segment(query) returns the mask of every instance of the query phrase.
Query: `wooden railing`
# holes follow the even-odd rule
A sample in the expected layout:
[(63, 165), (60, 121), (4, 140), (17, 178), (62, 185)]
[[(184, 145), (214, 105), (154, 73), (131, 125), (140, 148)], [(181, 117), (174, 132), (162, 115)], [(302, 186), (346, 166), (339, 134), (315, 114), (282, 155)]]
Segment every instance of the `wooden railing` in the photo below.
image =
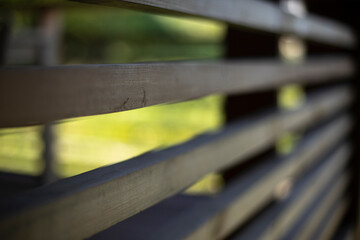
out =
[[(0, 201), (0, 235), (2, 239), (82, 239), (86, 238), (159, 239), (329, 239), (335, 232), (352, 202), (353, 195), (348, 194), (349, 185), (353, 180), (349, 161), (353, 152), (353, 145), (349, 135), (355, 124), (350, 109), (356, 98), (349, 80), (355, 77), (355, 63), (349, 52), (355, 45), (356, 40), (351, 30), (337, 22), (311, 15), (297, 16), (280, 8), (279, 4), (264, 1), (196, 0), (176, 1), (144, 0), (80, 0), (84, 2), (170, 14), (195, 16), (223, 21), (229, 24), (274, 35), (293, 34), (301, 38), (345, 50), (340, 54), (309, 55), (302, 63), (289, 64), (275, 58), (264, 57), (230, 60), (98, 65), (19, 67), (0, 69), (0, 127), (14, 127), (48, 123), (62, 119), (123, 111), (196, 98), (216, 93), (231, 95), (257, 94), (261, 98), (264, 91), (272, 91), (291, 82), (309, 87), (305, 104), (289, 112), (273, 105), (238, 118), (214, 133), (206, 133), (182, 144), (159, 151), (150, 152), (127, 161), (104, 167), (46, 185)], [(213, 197), (200, 198), (180, 195), (184, 189), (211, 172), (223, 172), (243, 165), (243, 170), (225, 184), (224, 189)], [(280, 136), (288, 132), (306, 132), (291, 154), (284, 156), (274, 154), (255, 160), (263, 152), (273, 147)], [(274, 193), (283, 182), (294, 186), (281, 200)], [(186, 205), (179, 210), (179, 202)]]

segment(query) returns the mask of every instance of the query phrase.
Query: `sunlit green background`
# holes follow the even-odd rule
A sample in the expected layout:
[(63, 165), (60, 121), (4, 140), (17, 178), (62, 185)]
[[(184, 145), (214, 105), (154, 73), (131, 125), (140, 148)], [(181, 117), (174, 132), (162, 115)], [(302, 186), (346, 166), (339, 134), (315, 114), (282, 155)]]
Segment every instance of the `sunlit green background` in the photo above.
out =
[[(61, 59), (64, 64), (99, 63), (131, 63), (136, 62), (199, 59), (212, 59), (221, 57), (223, 52), (222, 43), (226, 27), (222, 24), (203, 20), (168, 17), (106, 7), (87, 7), (85, 8), (68, 8), (63, 11), (63, 43), (61, 49)], [(173, 104), (156, 106), (124, 112), (91, 117), (67, 120), (54, 125), (56, 136), (56, 172), (63, 177), (73, 175), (105, 165), (125, 160), (152, 149), (160, 148), (182, 142), (200, 133), (216, 129), (222, 124), (222, 112), (223, 98), (219, 96), (209, 96), (202, 99)], [(14, 171), (34, 175), (40, 174), (43, 168), (41, 157), (42, 148), (41, 133), (41, 126), (16, 129), (0, 129), (0, 169), (8, 171)], [(37, 25), (36, 14), (27, 12), (17, 12), (14, 18), (17, 31)]]

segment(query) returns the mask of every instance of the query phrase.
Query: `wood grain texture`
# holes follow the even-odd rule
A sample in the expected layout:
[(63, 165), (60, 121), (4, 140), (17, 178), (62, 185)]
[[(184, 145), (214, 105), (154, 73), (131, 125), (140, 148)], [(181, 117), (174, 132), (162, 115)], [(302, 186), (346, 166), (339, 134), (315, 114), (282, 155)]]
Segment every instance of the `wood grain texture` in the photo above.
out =
[(257, 211), (274, 199), (274, 191), (278, 183), (287, 178), (297, 179), (301, 173), (321, 160), (324, 153), (328, 152), (337, 145), (340, 140), (345, 136), (350, 129), (348, 117), (344, 117), (337, 120), (313, 133), (306, 137), (292, 155), (284, 159), (273, 159), (266, 161), (255, 169), (247, 173), (229, 186), (221, 193), (216, 197), (193, 210), (174, 219), (169, 219), (169, 223), (159, 230), (147, 236), (147, 239), (161, 240), (170, 239), (223, 239), (231, 233)]
[[(321, 160), (320, 164), (315, 163), (316, 166), (311, 167), (301, 178), (296, 181), (290, 196), (284, 201), (280, 201), (265, 209), (259, 214), (244, 228), (238, 231), (229, 239), (233, 240), (250, 239), (280, 239), (287, 240), (294, 239), (299, 231), (296, 229), (300, 221), (304, 221), (304, 214), (315, 212), (319, 212), (319, 207), (323, 204), (327, 204), (329, 200), (334, 201), (341, 198), (342, 194), (346, 191), (346, 186), (349, 181), (349, 175), (345, 169), (349, 154), (344, 146), (336, 148), (326, 158)], [(319, 183), (317, 179), (324, 177), (324, 169), (329, 168), (329, 164), (337, 164), (333, 162), (336, 161), (340, 165), (336, 171), (335, 167), (331, 170), (333, 174), (324, 186), (317, 191), (314, 191), (314, 187)], [(311, 198), (310, 205), (306, 206), (303, 211), (299, 211), (299, 207), (309, 200), (309, 191), (315, 193)], [(345, 158), (339, 162), (339, 158), (334, 156), (344, 155), (345, 152)], [(287, 222), (286, 219), (287, 218), (292, 223)], [(333, 199), (334, 194), (337, 199)], [(272, 233), (272, 229), (277, 231)], [(282, 232), (288, 232), (283, 235)], [(339, 150), (341, 148), (346, 151)], [(315, 238), (307, 238), (310, 239), (317, 239)], [(296, 220), (294, 224), (294, 217)], [(294, 214), (299, 213), (298, 215)]]
[[(350, 151), (348, 146), (347, 148), (343, 148), (339, 151), (333, 156), (331, 158), (328, 164), (319, 171), (307, 185), (303, 188), (303, 192), (286, 207), (277, 218), (273, 220), (272, 224), (262, 235), (261, 239), (265, 240), (270, 239), (283, 239), (284, 235), (289, 227), (296, 223), (296, 221), (308, 206), (315, 200), (318, 193), (326, 186), (328, 182), (332, 181), (338, 172), (345, 171), (344, 168), (350, 156)], [(345, 187), (348, 181), (348, 176), (346, 175), (341, 179), (339, 184), (343, 191), (345, 190)]]
[(355, 43), (355, 38), (350, 29), (336, 22), (315, 16), (309, 15), (305, 17), (296, 17), (285, 12), (276, 4), (258, 0), (244, 0), (240, 1), (228, 0), (184, 0), (180, 1), (176, 0), (75, 0), (78, 2), (82, 2), (105, 5), (120, 7), (125, 7), (137, 10), (143, 10), (164, 13), (170, 13), (183, 14), (202, 17), (224, 21), (231, 24), (277, 34), (291, 33), (307, 39), (334, 45), (346, 47), (353, 47)]
[[(324, 169), (317, 177), (313, 177), (311, 184), (308, 184), (306, 188), (300, 196), (283, 212), (278, 219), (273, 219), (273, 225), (263, 234), (261, 239), (283, 239), (282, 234), (296, 219), (302, 212), (305, 206), (311, 202), (315, 197), (318, 192), (325, 186), (331, 177), (344, 165), (344, 161), (349, 157), (349, 149), (342, 148), (330, 159), (331, 163), (327, 166)], [(232, 215), (235, 217), (237, 212), (238, 213), (245, 211), (247, 205), (243, 205), (236, 208), (229, 207), (226, 212), (228, 215)], [(208, 239), (210, 238), (197, 238), (201, 235), (196, 236), (194, 234), (190, 239)], [(251, 202), (255, 201), (257, 199), (248, 199), (247, 204), (251, 206)], [(240, 225), (233, 224), (233, 229), (228, 230), (235, 230)], [(230, 225), (231, 221), (226, 221), (224, 224), (226, 227)], [(213, 231), (207, 235), (210, 236), (215, 232)], [(210, 239), (219, 239), (211, 237)], [(232, 232), (233, 231), (228, 231), (228, 234)], [(225, 220), (231, 220), (230, 218)]]
[(138, 64), (64, 66), (52, 67), (18, 68), (0, 68), (0, 127), (8, 127), (41, 124), (61, 119), (122, 111), (158, 104), (192, 99), (216, 93), (244, 93), (279, 87), (288, 83), (311, 84), (350, 77), (354, 71), (353, 65), (349, 58), (340, 56), (336, 57), (312, 57), (302, 65), (290, 66), (276, 60), (258, 60), (219, 62), (185, 62)]
[(335, 232), (340, 222), (349, 206), (349, 199), (345, 198), (338, 205), (329, 210), (330, 214), (327, 214), (324, 219), (321, 220), (325, 221), (325, 224), (317, 231), (313, 237), (313, 239), (326, 240), (331, 239), (331, 238)]
[(304, 129), (334, 114), (348, 105), (352, 98), (350, 90), (346, 87), (338, 87), (316, 93), (308, 97), (308, 102), (298, 110), (289, 112), (277, 111), (272, 111), (254, 118), (244, 120), (228, 127), (222, 131), (214, 134), (200, 136), (184, 144), (161, 151), (149, 153), (131, 160), (110, 166), (97, 169), (71, 178), (65, 179), (15, 198), (6, 200), (0, 203), (0, 235), (6, 239), (76, 239), (88, 237), (121, 221), (180, 191), (202, 177), (207, 173), (223, 169), (241, 161), (273, 144), (276, 139), (286, 131)]
[(334, 185), (332, 189), (330, 189), (328, 194), (324, 201), (319, 204), (318, 208), (314, 211), (309, 219), (305, 223), (301, 230), (297, 232), (297, 235), (292, 235), (293, 239), (306, 240), (311, 238), (319, 227), (329, 211), (330, 213), (334, 207), (343, 198), (344, 192), (347, 186), (348, 181), (345, 181), (344, 177), (338, 180), (338, 182)]

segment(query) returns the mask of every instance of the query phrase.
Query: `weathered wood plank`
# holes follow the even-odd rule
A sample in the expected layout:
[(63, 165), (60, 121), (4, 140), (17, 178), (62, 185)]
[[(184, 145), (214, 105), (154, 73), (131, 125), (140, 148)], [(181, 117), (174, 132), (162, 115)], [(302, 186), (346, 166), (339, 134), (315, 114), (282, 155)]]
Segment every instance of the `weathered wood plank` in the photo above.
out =
[[(165, 240), (172, 239), (184, 239), (191, 236), (198, 230), (218, 219), (216, 224), (212, 225), (217, 228), (208, 227), (208, 234), (195, 236), (199, 239), (222, 239), (231, 232), (230, 230), (240, 225), (252, 215), (273, 199), (275, 189), (277, 184), (285, 179), (299, 180), (302, 172), (314, 167), (323, 160), (325, 155), (338, 147), (345, 137), (346, 133), (351, 129), (344, 129), (341, 127), (341, 120), (337, 119), (332, 122), (327, 124), (305, 136), (292, 155), (285, 157), (271, 157), (263, 161), (254, 168), (250, 169), (244, 174), (233, 181), (220, 193), (216, 195), (188, 205), (180, 211), (174, 211), (173, 206), (166, 203), (174, 200), (167, 200), (151, 208), (146, 210), (142, 213), (116, 225), (90, 238), (90, 240), (107, 239), (111, 240), (120, 238), (122, 236), (128, 239), (142, 239), (141, 231), (137, 227), (139, 224), (146, 227), (143, 233), (147, 239)], [(326, 197), (328, 190), (335, 185), (327, 184), (331, 187), (320, 191), (317, 195), (322, 194), (321, 199)], [(152, 216), (160, 216), (162, 217), (153, 221)], [(244, 201), (245, 197), (252, 200), (249, 202)], [(335, 129), (338, 129), (331, 133), (329, 133)], [(225, 227), (222, 223), (226, 223)]]
[(121, 7), (125, 7), (138, 10), (143, 10), (164, 13), (170, 13), (183, 14), (202, 17), (224, 21), (228, 23), (244, 27), (277, 34), (290, 33), (295, 34), (308, 39), (329, 44), (347, 47), (353, 47), (355, 43), (354, 34), (346, 27), (336, 22), (315, 16), (296, 17), (285, 12), (276, 4), (264, 1), (254, 0), (244, 0), (240, 1), (226, 0), (219, 1), (217, 0), (184, 0), (180, 1), (176, 0), (76, 0), (74, 1)]
[(316, 200), (314, 200), (311, 206), (307, 208), (302, 217), (298, 220), (296, 224), (291, 227), (283, 237), (284, 240), (299, 239), (305, 240), (310, 239), (314, 232), (321, 224), (321, 220), (327, 212), (340, 202), (346, 192), (348, 188), (349, 179), (345, 181), (344, 177), (339, 179), (335, 178), (333, 179), (334, 183), (327, 188), (318, 193), (318, 196)]
[[(271, 236), (270, 239), (284, 239), (283, 235), (291, 225), (295, 224), (296, 221), (300, 214), (302, 214), (304, 210), (314, 199), (316, 195), (321, 189), (315, 190), (316, 189), (308, 191), (301, 196), (302, 199), (297, 200), (287, 208), (284, 212), (279, 218), (280, 219), (275, 220), (273, 225), (270, 229), (270, 231), (266, 232), (261, 239), (269, 239), (268, 237)], [(341, 197), (348, 183), (348, 176), (342, 176), (338, 181), (333, 187), (328, 195), (328, 200), (324, 201), (322, 206), (329, 207), (329, 202), (331, 203), (335, 200)], [(329, 176), (325, 181), (330, 181), (333, 176)], [(317, 180), (314, 180), (314, 184), (308, 187), (313, 188)], [(319, 176), (319, 181), (322, 177), (324, 176)], [(305, 239), (314, 239), (312, 238), (302, 238)], [(346, 162), (346, 158), (343, 159), (343, 161)], [(346, 164), (342, 163), (342, 167)]]
[(162, 200), (180, 191), (202, 177), (207, 173), (223, 169), (241, 161), (273, 144), (277, 137), (286, 131), (303, 129), (329, 117), (345, 107), (350, 103), (352, 97), (348, 87), (338, 87), (309, 96), (308, 101), (302, 108), (292, 112), (272, 111), (255, 118), (247, 119), (228, 127), (220, 132), (196, 138), (184, 144), (161, 151), (146, 154), (128, 161), (99, 169), (51, 184), (13, 199), (0, 203), (0, 235), (7, 239), (25, 238), (30, 239), (76, 239), (88, 237), (149, 207)]
[[(224, 191), (209, 199), (205, 199), (174, 213), (173, 208), (164, 202), (157, 205), (132, 218), (118, 224), (90, 238), (91, 240), (104, 239), (117, 239), (122, 236), (131, 239), (143, 239), (136, 226), (143, 225), (147, 226), (145, 232), (148, 239), (164, 240), (171, 239), (184, 239), (191, 236), (198, 230), (206, 227), (207, 232), (204, 232), (201, 236), (197, 235), (196, 238), (201, 239), (222, 239), (232, 231), (232, 229), (240, 225), (265, 205), (269, 203), (274, 198), (274, 190), (279, 182), (285, 179), (299, 180), (303, 172), (315, 166), (324, 159), (325, 153), (331, 152), (331, 149), (337, 149), (339, 145), (344, 139), (351, 127), (340, 119), (336, 119), (305, 136), (291, 155), (284, 158), (280, 157), (272, 157), (263, 161), (253, 169), (251, 169), (233, 181), (226, 187)], [(322, 194), (321, 199), (326, 197), (328, 190), (334, 186), (330, 184), (332, 186), (323, 190), (316, 195)], [(152, 221), (151, 215), (162, 216), (161, 220)], [(252, 199), (247, 203), (245, 199)], [(213, 228), (208, 225), (212, 224)], [(222, 223), (226, 223), (225, 227)]]
[[(273, 193), (277, 182), (278, 183), (288, 175), (285, 174), (276, 181), (272, 182), (272, 187), (266, 188), (256, 188), (252, 189), (252, 192), (258, 192), (255, 196), (252, 194), (240, 196), (237, 200), (230, 204), (227, 208), (220, 212), (213, 218), (187, 237), (186, 239), (221, 239), (225, 237), (243, 223), (247, 219), (240, 218), (243, 216), (242, 213), (246, 212), (263, 197), (265, 191), (269, 197), (269, 193)], [(349, 157), (349, 149), (345, 147), (336, 152), (331, 158), (329, 165), (324, 168), (316, 177), (312, 176), (312, 182), (307, 184), (307, 187), (303, 194), (292, 204), (284, 212), (280, 217), (280, 219), (274, 219), (274, 225), (267, 230), (262, 239), (281, 239), (281, 232), (285, 230), (296, 218), (300, 214), (302, 209), (316, 196), (317, 192), (321, 190), (339, 168), (344, 165), (344, 161)], [(287, 172), (291, 177), (291, 172)], [(280, 176), (280, 172), (276, 173)], [(256, 212), (253, 210), (252, 214)], [(248, 217), (252, 215), (249, 213)]]
[(86, 240), (109, 240), (128, 239), (136, 240), (144, 239), (145, 235), (147, 240), (152, 236), (155, 231), (161, 228), (165, 228), (173, 219), (178, 217), (187, 212), (200, 206), (212, 198), (212, 196), (204, 195), (192, 195), (180, 193), (165, 200), (126, 220), (116, 224), (107, 229), (96, 234)]
[[(279, 217), (284, 216), (285, 211), (291, 209), (294, 205), (296, 201), (301, 202), (301, 198), (306, 194), (305, 192), (312, 188), (312, 179), (307, 180), (307, 184), (300, 182), (303, 186), (296, 186), (290, 198), (283, 202), (279, 202), (267, 209), (259, 215), (246, 228), (235, 234), (230, 238), (231, 240), (246, 239), (272, 239), (273, 235), (267, 235), (273, 224), (277, 225)], [(344, 173), (344, 169), (338, 169), (337, 173), (333, 176), (331, 180), (327, 182), (326, 186), (320, 189), (316, 194), (316, 198), (312, 201), (310, 209), (315, 212), (314, 216), (324, 209), (329, 210), (329, 204), (332, 205), (340, 200), (345, 192), (349, 181), (349, 174)], [(285, 230), (289, 230), (286, 235), (282, 235), (280, 239), (293, 239), (297, 237), (296, 233), (302, 233), (298, 231), (293, 232), (294, 226)], [(319, 224), (315, 221), (309, 220), (315, 224)], [(318, 225), (314, 225), (313, 228), (317, 228)], [(311, 208), (317, 207), (315, 211)], [(308, 239), (317, 239), (315, 238), (305, 238)], [(316, 202), (320, 200), (322, 202)], [(344, 162), (342, 166), (344, 167)]]
[(274, 199), (274, 192), (277, 184), (283, 180), (288, 178), (297, 179), (302, 172), (322, 160), (321, 156), (324, 157), (324, 153), (329, 152), (329, 149), (335, 147), (348, 131), (350, 129), (343, 129), (346, 125), (342, 119), (335, 122), (325, 127), (305, 138), (301, 144), (292, 155), (284, 159), (270, 159), (234, 182), (223, 192), (213, 199), (190, 211), (186, 214), (182, 214), (178, 219), (169, 219), (169, 223), (159, 230), (148, 236), (148, 239), (207, 239), (223, 239), (260, 209)]
[(321, 220), (325, 222), (324, 223), (316, 232), (312, 237), (312, 239), (316, 239), (323, 240), (331, 239), (332, 236), (337, 229), (337, 228), (349, 205), (349, 199), (345, 198), (336, 206), (334, 206), (330, 209), (329, 210), (327, 215)]
[(295, 83), (310, 84), (333, 80), (343, 79), (352, 75), (354, 69), (348, 57), (327, 57), (311, 58), (301, 66), (291, 66), (284, 64), (279, 60), (257, 60), (225, 62), (168, 63), (105, 65), (91, 65), (0, 69), (0, 127), (10, 127), (45, 123), (61, 119), (122, 111), (158, 104), (191, 99), (217, 93), (243, 93), (279, 87), (287, 83)]
[[(306, 221), (302, 223), (303, 225), (295, 232), (291, 235), (287, 235), (284, 239), (296, 239), (303, 240), (312, 239), (311, 237), (314, 235), (316, 230), (320, 227), (323, 220), (328, 213), (332, 211), (332, 210), (340, 201), (343, 197), (345, 190), (347, 186), (344, 181), (344, 184), (339, 182), (332, 187), (329, 192), (323, 200), (322, 202), (318, 202), (316, 206), (317, 207), (312, 213)], [(342, 186), (336, 186), (340, 184)]]

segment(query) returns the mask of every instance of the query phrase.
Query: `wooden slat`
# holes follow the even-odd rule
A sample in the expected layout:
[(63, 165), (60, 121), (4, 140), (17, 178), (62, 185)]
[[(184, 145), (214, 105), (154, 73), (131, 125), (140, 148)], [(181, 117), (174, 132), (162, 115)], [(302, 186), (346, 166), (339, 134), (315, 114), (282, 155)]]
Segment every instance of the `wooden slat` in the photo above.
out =
[(51, 184), (0, 204), (2, 211), (0, 223), (0, 235), (10, 239), (26, 237), (28, 239), (75, 239), (87, 237), (129, 217), (180, 191), (202, 177), (207, 173), (223, 169), (241, 161), (273, 144), (277, 137), (286, 131), (303, 129), (335, 113), (348, 105), (352, 98), (349, 89), (345, 87), (322, 91), (311, 96), (306, 104), (298, 110), (290, 112), (276, 111), (261, 115), (257, 118), (244, 120), (226, 128), (222, 132), (201, 136), (184, 144), (162, 151), (146, 154), (128, 161), (99, 169)]
[(317, 199), (313, 201), (312, 205), (304, 211), (303, 215), (292, 228), (288, 229), (287, 232), (283, 238), (284, 240), (297, 239), (305, 239), (303, 240), (311, 239), (310, 237), (319, 226), (321, 222), (321, 220), (327, 212), (341, 200), (346, 192), (348, 185), (348, 179), (345, 179), (343, 175), (343, 178), (338, 179), (334, 177), (334, 183), (327, 188), (318, 193)]
[(213, 197), (206, 195), (192, 195), (180, 193), (165, 200), (126, 220), (116, 224), (109, 228), (96, 234), (86, 240), (111, 240), (126, 239), (139, 240), (144, 239), (144, 235), (148, 240), (153, 233), (159, 229), (167, 227), (169, 222), (178, 217), (200, 206), (210, 200)]
[(336, 206), (331, 209), (330, 208), (329, 214), (326, 215), (324, 219), (321, 220), (325, 221), (325, 222), (324, 226), (321, 226), (312, 238), (313, 239), (326, 240), (330, 239), (336, 230), (347, 209), (348, 209), (349, 203), (349, 199), (346, 198)]
[[(274, 157), (264, 160), (253, 169), (249, 169), (245, 174), (238, 178), (225, 188), (225, 190), (213, 197), (203, 199), (199, 202), (195, 201), (191, 204), (187, 204), (187, 207), (174, 211), (174, 209), (178, 209), (176, 201), (180, 196), (166, 200), (145, 211), (110, 228), (90, 238), (91, 240), (106, 239), (118, 239), (122, 237), (126, 239), (142, 239), (142, 236), (146, 236), (146, 239), (153, 239), (160, 240), (193, 238), (202, 239), (222, 239), (231, 232), (236, 227), (240, 225), (253, 214), (273, 199), (275, 186), (284, 179), (300, 179), (299, 175), (308, 169), (312, 168), (324, 159), (324, 155), (329, 155), (330, 149), (337, 149), (343, 139), (350, 128), (344, 129), (344, 123), (340, 118), (325, 125), (305, 136), (291, 155), (284, 158), (280, 157)], [(329, 184), (330, 186), (317, 194), (325, 198), (330, 188), (335, 185)], [(193, 236), (199, 229), (204, 229), (201, 235)], [(136, 226), (147, 226), (141, 230)], [(246, 199), (252, 199), (248, 203)], [(243, 238), (246, 239), (255, 239), (253, 238)]]
[(243, 93), (275, 88), (287, 83), (295, 83), (310, 84), (350, 77), (354, 71), (353, 65), (349, 58), (340, 56), (335, 57), (325, 56), (310, 59), (302, 65), (292, 66), (283, 63), (279, 60), (255, 60), (227, 62), (167, 63), (104, 65), (92, 65), (22, 68), (12, 68), (0, 69), (0, 127), (7, 127), (39, 124), (57, 120), (67, 118), (123, 111), (158, 104), (191, 99), (216, 93)]
[(260, 239), (282, 239), (286, 230), (294, 224), (299, 216), (310, 203), (315, 199), (317, 194), (320, 190), (326, 186), (326, 183), (331, 181), (337, 171), (338, 172), (344, 168), (349, 157), (349, 149), (345, 150), (342, 149), (342, 152), (338, 152), (330, 161), (332, 162), (325, 167), (319, 173), (315, 175), (315, 179), (309, 182), (306, 187), (304, 192), (296, 199), (282, 212), (278, 218), (274, 220), (271, 227), (266, 231), (264, 233)]
[(342, 179), (330, 189), (328, 194), (326, 194), (326, 198), (324, 198), (322, 202), (317, 202), (317, 208), (311, 215), (303, 224), (304, 224), (295, 234), (295, 232), (290, 236), (289, 234), (285, 239), (299, 239), (303, 240), (312, 239), (311, 236), (313, 236), (316, 230), (320, 226), (321, 222), (329, 211), (335, 207), (343, 197), (344, 191), (346, 188), (346, 184), (347, 182)]
[(280, 9), (279, 5), (259, 0), (244, 0), (240, 1), (226, 0), (219, 1), (217, 0), (183, 0), (181, 1), (175, 0), (105, 0), (76, 0), (74, 1), (121, 7), (126, 7), (134, 9), (147, 10), (158, 12), (183, 14), (208, 18), (224, 21), (228, 23), (244, 27), (277, 34), (292, 33), (308, 39), (329, 44), (347, 47), (353, 47), (355, 42), (353, 33), (346, 27), (336, 22), (314, 16), (298, 17), (293, 16)]
[[(307, 183), (300, 187), (296, 186), (290, 198), (283, 202), (278, 202), (259, 214), (252, 222), (239, 232), (234, 234), (230, 239), (232, 240), (245, 239), (296, 239), (298, 233), (300, 234), (303, 232), (296, 231), (292, 231), (294, 226), (289, 229), (286, 235), (281, 236), (281, 238), (273, 238), (275, 235), (269, 235), (269, 228), (271, 229), (272, 223), (277, 224), (282, 214), (284, 217), (284, 212), (294, 207), (294, 203), (301, 200), (306, 194), (305, 192), (312, 188), (311, 178)], [(346, 189), (349, 179), (348, 175), (341, 171), (344, 169), (339, 169), (332, 179), (325, 184), (326, 186), (317, 192), (316, 193), (316, 198), (312, 201), (311, 208), (315, 205), (319, 209), (310, 209), (315, 212), (314, 215), (321, 213), (324, 207), (329, 207), (329, 204), (333, 204), (340, 200)], [(317, 221), (312, 221), (312, 219), (307, 219), (311, 222), (318, 224)], [(314, 229), (319, 225), (314, 225)], [(317, 239), (315, 238), (305, 238), (308, 239)], [(285, 225), (290, 225), (285, 222), (284, 221)], [(323, 202), (316, 202), (321, 200)], [(298, 219), (302, 221), (302, 218)]]
[[(338, 142), (348, 131), (343, 128), (346, 124), (340, 119), (317, 132), (304, 139), (302, 144), (291, 156), (284, 159), (271, 159), (266, 162), (231, 184), (225, 191), (218, 196), (196, 208), (180, 216), (176, 219), (169, 219), (169, 223), (165, 225), (159, 230), (147, 236), (147, 239), (200, 239), (222, 239), (243, 223), (252, 215), (271, 201), (274, 197), (274, 191), (278, 183), (285, 179), (298, 177), (304, 170), (314, 165), (320, 160), (322, 155), (331, 148), (335, 147)], [(345, 154), (347, 150), (344, 146), (341, 151)], [(335, 129), (335, 132), (329, 133)]]

